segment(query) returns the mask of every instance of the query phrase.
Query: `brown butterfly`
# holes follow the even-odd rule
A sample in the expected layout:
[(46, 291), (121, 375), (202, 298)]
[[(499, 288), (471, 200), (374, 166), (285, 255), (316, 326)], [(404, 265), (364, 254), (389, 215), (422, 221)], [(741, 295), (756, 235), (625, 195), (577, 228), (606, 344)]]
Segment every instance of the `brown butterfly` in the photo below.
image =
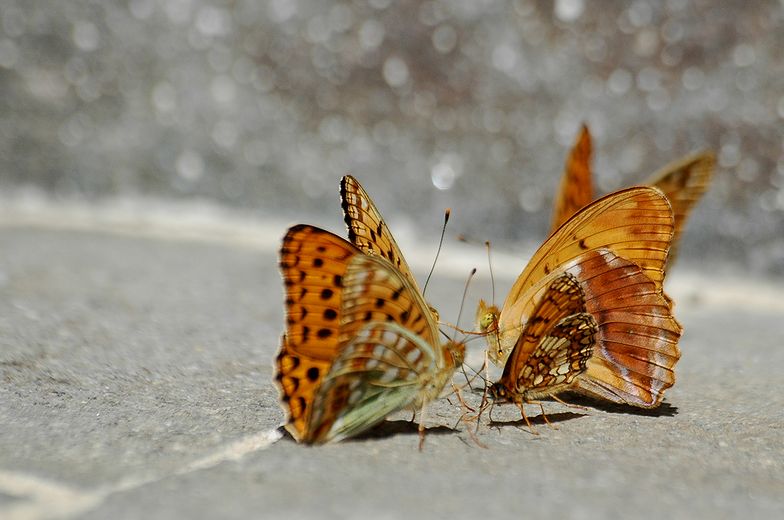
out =
[[(669, 200), (673, 209), (675, 220), (674, 234), (671, 246), (669, 264), (673, 261), (678, 243), (687, 218), (693, 207), (707, 190), (715, 168), (715, 156), (709, 152), (698, 152), (686, 156), (664, 167), (643, 184), (657, 187), (662, 190)], [(551, 233), (555, 231), (575, 213), (594, 199), (591, 170), (591, 155), (592, 149), (590, 132), (584, 124), (567, 159), (562, 179), (554, 203), (554, 212)]]
[[(665, 390), (675, 384), (674, 366), (680, 357), (678, 343), (682, 330), (672, 315), (667, 301), (637, 265), (621, 258), (608, 249), (600, 248), (583, 254), (562, 267), (562, 272), (541, 296), (533, 296), (537, 303), (506, 363), (503, 378), (490, 390), (497, 395), (500, 387), (507, 396), (518, 394), (525, 400), (570, 391), (646, 408), (656, 407), (661, 401)], [(563, 324), (560, 338), (573, 333), (583, 344), (562, 342), (562, 348), (573, 355), (568, 365), (556, 363), (539, 364), (528, 361), (537, 357), (532, 349), (545, 343), (540, 340), (542, 332), (567, 316), (578, 328), (572, 332)], [(554, 374), (562, 374), (564, 379), (548, 378)]]
[[(438, 396), (464, 358), (464, 345), (455, 342), (439, 343), (437, 323), (419, 290), (406, 275), (385, 258), (369, 255), (338, 236), (311, 226), (300, 225), (290, 229), (283, 240), (280, 264), (286, 290), (287, 328), (276, 363), (276, 377), (289, 418), (287, 428), (297, 440), (308, 443), (322, 443), (340, 440), (358, 434), (381, 421), (392, 412), (406, 408), (420, 409)], [(406, 265), (401, 255), (399, 265)]]
[(507, 361), (501, 379), (490, 387), (490, 395), (497, 401), (510, 401), (517, 404), (530, 428), (522, 403), (549, 396), (571, 389), (576, 377), (585, 371), (596, 342), (597, 324), (595, 318), (586, 311), (585, 295), (576, 277), (569, 273), (563, 273), (552, 281), (537, 303)]
[[(454, 342), (438, 343), (437, 311), (425, 304), (419, 287), (395, 240), (375, 204), (355, 178), (346, 175), (341, 181), (341, 202), (352, 245), (330, 233), (308, 226), (291, 228), (281, 251), (281, 265), (287, 289), (287, 316), (288, 330), (283, 339), (276, 378), (279, 382), (290, 419), (287, 427), (294, 437), (305, 442), (319, 443), (340, 440), (369, 428), (397, 409), (422, 407), (437, 397), (464, 357), (464, 345)], [(310, 288), (307, 284), (318, 273), (322, 282), (332, 280), (332, 286)], [(320, 292), (320, 304), (302, 298), (311, 288)], [(310, 270), (302, 268), (300, 250), (312, 256)], [(325, 320), (338, 323), (338, 329), (328, 332), (323, 325)], [(315, 343), (310, 330), (317, 330)], [(329, 265), (328, 274), (319, 273)]]
[[(657, 188), (637, 187), (613, 193), (598, 200), (581, 209), (552, 234), (537, 251), (511, 289), (500, 311), (480, 301), (477, 317), (482, 331), (488, 333), (489, 354), (495, 363), (503, 363), (518, 342), (521, 334), (534, 312), (541, 293), (557, 278), (569, 271), (577, 278), (586, 293), (586, 311), (593, 315), (600, 327), (596, 347), (584, 373), (577, 378), (580, 391), (599, 397), (643, 407), (657, 406), (661, 400), (663, 390), (672, 385), (672, 368), (680, 355), (668, 341), (661, 344), (659, 336), (662, 327), (675, 333), (675, 346), (680, 333), (680, 327), (671, 315), (671, 307), (662, 292), (662, 284), (669, 245), (673, 231), (673, 214), (666, 197)], [(630, 371), (618, 353), (606, 348), (609, 341), (608, 329), (601, 329), (607, 309), (642, 306), (643, 310), (631, 323), (650, 327), (634, 346), (632, 356), (639, 361), (635, 367), (639, 372)], [(602, 271), (599, 266), (584, 269), (583, 260), (601, 252), (605, 255), (610, 254), (641, 282), (622, 292), (610, 292), (603, 298), (598, 298), (599, 291), (588, 282)], [(660, 314), (667, 320), (646, 322), (647, 312)], [(650, 385), (646, 392), (631, 390), (632, 385)], [(667, 374), (660, 374), (659, 365), (663, 366)], [(645, 376), (637, 379), (636, 372)]]

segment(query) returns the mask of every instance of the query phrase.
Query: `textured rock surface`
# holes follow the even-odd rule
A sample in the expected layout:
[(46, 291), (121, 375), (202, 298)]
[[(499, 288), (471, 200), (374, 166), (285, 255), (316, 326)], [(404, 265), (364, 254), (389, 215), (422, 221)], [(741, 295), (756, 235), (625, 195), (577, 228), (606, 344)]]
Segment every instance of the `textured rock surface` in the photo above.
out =
[[(417, 435), (404, 414), (393, 418), (366, 438), (314, 449), (300, 446), (275, 432), (282, 419), (270, 370), (282, 324), (281, 287), (274, 253), (285, 226), (273, 224), (258, 243), (209, 239), (179, 240), (160, 232), (115, 233), (59, 230), (37, 226), (0, 228), (0, 517), (13, 519), (78, 518), (369, 518), (492, 516), (502, 518), (553, 515), (563, 517), (774, 518), (784, 514), (783, 399), (779, 388), (784, 361), (781, 294), (784, 283), (723, 273), (721, 284), (687, 263), (676, 266), (670, 284), (685, 331), (677, 382), (660, 410), (650, 414), (614, 407), (569, 408), (551, 401), (544, 404), (556, 431), (537, 421), (538, 436), (527, 433), (513, 407), (496, 407), (492, 419), (512, 424), (479, 427), (478, 438), (487, 448), (478, 447), (459, 420), (460, 409), (442, 399), (432, 409), (424, 452), (417, 452)], [(428, 295), (444, 317), (456, 316), (463, 275), (437, 277)], [(501, 295), (518, 268), (498, 254), (498, 291)], [(483, 278), (472, 289), (468, 307), (490, 292)], [(411, 258), (428, 258), (432, 244), (423, 244), (424, 253), (401, 243)], [(469, 342), (472, 362), (481, 357), (481, 341)], [(427, 260), (412, 262), (421, 273)]]

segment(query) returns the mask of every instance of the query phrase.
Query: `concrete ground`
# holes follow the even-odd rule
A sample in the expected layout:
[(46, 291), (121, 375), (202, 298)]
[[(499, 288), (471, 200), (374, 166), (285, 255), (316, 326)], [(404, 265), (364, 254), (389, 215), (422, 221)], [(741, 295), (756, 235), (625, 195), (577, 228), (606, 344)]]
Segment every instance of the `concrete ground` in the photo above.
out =
[[(283, 418), (272, 381), (272, 364), (283, 322), (276, 249), (284, 225), (256, 229), (258, 240), (224, 236), (218, 228), (205, 233), (147, 225), (94, 225), (69, 218), (7, 219), (0, 231), (0, 519), (84, 518), (542, 518), (784, 518), (784, 398), (782, 392), (784, 357), (784, 281), (747, 277), (730, 269), (714, 274), (684, 262), (676, 266), (668, 285), (677, 302), (677, 316), (685, 327), (677, 385), (670, 390), (663, 408), (651, 413), (610, 406), (568, 407), (552, 401), (544, 405), (557, 430), (536, 421), (539, 436), (526, 431), (513, 407), (495, 407), (493, 427), (484, 420), (477, 433), (481, 448), (458, 421), (461, 408), (442, 399), (432, 407), (424, 451), (418, 453), (416, 430), (399, 414), (364, 438), (315, 449), (298, 445), (277, 430)], [(444, 317), (455, 316), (468, 264), (442, 270), (428, 295)], [(516, 255), (500, 255), (496, 287), (500, 295), (524, 264)], [(490, 291), (482, 278), (469, 295), (469, 307)], [(444, 264), (482, 257), (481, 247), (474, 254), (452, 255)], [(481, 356), (481, 341), (468, 343), (474, 362)], [(429, 245), (414, 258), (429, 256)], [(427, 263), (413, 262), (420, 271)]]

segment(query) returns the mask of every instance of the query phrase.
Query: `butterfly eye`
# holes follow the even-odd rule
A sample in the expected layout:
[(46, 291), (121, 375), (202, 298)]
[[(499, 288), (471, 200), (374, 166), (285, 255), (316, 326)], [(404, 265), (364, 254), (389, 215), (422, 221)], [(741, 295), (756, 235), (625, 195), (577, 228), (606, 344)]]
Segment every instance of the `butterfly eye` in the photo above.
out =
[(506, 390), (504, 386), (497, 383), (494, 384), (489, 387), (489, 393), (491, 397), (495, 400), (504, 400), (507, 396)]

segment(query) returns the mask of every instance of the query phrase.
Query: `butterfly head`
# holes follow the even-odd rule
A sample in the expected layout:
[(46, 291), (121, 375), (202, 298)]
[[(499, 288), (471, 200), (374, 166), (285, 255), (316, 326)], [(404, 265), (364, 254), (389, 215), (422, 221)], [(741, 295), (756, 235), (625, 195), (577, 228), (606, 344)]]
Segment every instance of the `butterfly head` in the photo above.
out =
[(476, 316), (477, 321), (481, 331), (485, 333), (490, 333), (498, 331), (498, 320), (500, 313), (499, 309), (494, 305), (488, 306), (484, 300), (480, 300)]
[(491, 398), (495, 401), (500, 402), (504, 402), (511, 401), (511, 395), (508, 389), (504, 384), (500, 382), (496, 382), (490, 386), (489, 390), (489, 394)]
[(488, 356), (495, 362), (502, 359), (504, 352), (500, 345), (499, 328), (500, 310), (494, 305), (488, 306), (484, 300), (480, 300), (477, 310), (476, 317), (478, 326), (481, 332), (485, 335), (488, 346)]

